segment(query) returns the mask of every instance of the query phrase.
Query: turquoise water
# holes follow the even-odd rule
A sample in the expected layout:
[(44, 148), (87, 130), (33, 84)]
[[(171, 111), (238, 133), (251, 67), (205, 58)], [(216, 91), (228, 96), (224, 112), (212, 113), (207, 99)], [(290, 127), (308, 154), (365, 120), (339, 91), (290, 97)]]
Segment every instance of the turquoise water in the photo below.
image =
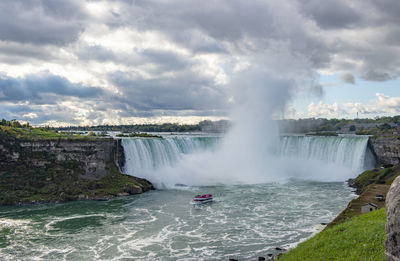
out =
[[(312, 235), (323, 228), (319, 223), (331, 221), (347, 204), (355, 196), (344, 183), (325, 183), (298, 181), (292, 181), (285, 184), (274, 183), (254, 185), (198, 187), (152, 191), (144, 194), (115, 199), (106, 202), (88, 201), (16, 207), (0, 207), (0, 256), (2, 260), (225, 260), (232, 258), (248, 260), (276, 252), (275, 247), (289, 248)], [(213, 193), (216, 202), (201, 206), (195, 206), (190, 203), (193, 196), (200, 193)]]

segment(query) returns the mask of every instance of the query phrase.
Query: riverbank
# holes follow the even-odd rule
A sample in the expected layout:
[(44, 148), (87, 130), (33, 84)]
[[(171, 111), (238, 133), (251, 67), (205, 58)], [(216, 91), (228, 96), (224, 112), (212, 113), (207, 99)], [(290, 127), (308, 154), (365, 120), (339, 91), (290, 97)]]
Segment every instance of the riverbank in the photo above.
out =
[(284, 254), (277, 260), (281, 261), (302, 260), (304, 261), (325, 260), (344, 260), (348, 261), (369, 260), (386, 260), (385, 255), (385, 228), (386, 220), (385, 209), (382, 209), (358, 216), (356, 216), (342, 223), (323, 231), (306, 241), (300, 244), (295, 248)]
[[(359, 197), (350, 201), (348, 205), (333, 221), (329, 223), (325, 229), (313, 237), (304, 242), (299, 244), (297, 247), (282, 255), (279, 259), (283, 261), (292, 260), (333, 260), (386, 260), (385, 255), (385, 226), (386, 222), (385, 207), (385, 199), (391, 184), (396, 177), (400, 175), (400, 165), (387, 168), (381, 167), (366, 171), (362, 173), (356, 178), (349, 181), (349, 186), (355, 188)], [(361, 213), (361, 206), (371, 203), (377, 206), (377, 210), (364, 214)], [(382, 195), (383, 199), (376, 198), (377, 195)]]
[[(367, 203), (371, 203), (377, 206), (378, 209), (385, 207), (385, 199), (391, 185), (395, 178), (400, 175), (400, 166), (395, 166), (386, 168), (380, 167), (370, 170), (365, 171), (356, 178), (348, 181), (349, 186), (355, 188), (356, 192), (359, 196), (351, 201), (348, 205), (327, 227), (332, 227), (345, 221), (355, 216), (361, 215), (361, 207)], [(381, 200), (377, 195), (378, 195), (384, 196)]]

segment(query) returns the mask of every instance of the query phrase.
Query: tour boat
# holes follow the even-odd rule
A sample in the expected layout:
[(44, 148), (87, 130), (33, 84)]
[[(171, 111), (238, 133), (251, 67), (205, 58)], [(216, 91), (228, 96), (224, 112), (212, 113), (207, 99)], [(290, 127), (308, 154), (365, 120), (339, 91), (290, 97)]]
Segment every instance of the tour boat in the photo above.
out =
[(214, 201), (213, 200), (213, 198), (212, 194), (205, 194), (201, 195), (196, 195), (193, 200), (195, 204), (202, 204), (210, 202)]

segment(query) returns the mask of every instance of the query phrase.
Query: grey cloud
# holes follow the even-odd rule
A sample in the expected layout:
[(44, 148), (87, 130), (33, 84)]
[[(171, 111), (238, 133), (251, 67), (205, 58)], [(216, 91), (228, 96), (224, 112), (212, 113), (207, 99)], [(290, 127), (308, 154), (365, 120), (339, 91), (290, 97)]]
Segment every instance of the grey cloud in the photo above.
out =
[(151, 48), (140, 50), (133, 49), (131, 52), (117, 53), (101, 46), (85, 46), (78, 50), (78, 57), (83, 60), (94, 60), (102, 62), (113, 62), (118, 64), (122, 64), (130, 66), (137, 66), (152, 65), (156, 67), (156, 69), (147, 69), (149, 70), (153, 70), (156, 74), (169, 71), (174, 71), (186, 69), (193, 63), (190, 59), (171, 51), (167, 51)]
[(175, 77), (161, 77), (154, 79), (145, 79), (137, 75), (119, 72), (116, 72), (110, 75), (110, 81), (123, 93), (119, 100), (123, 103), (128, 104), (139, 111), (164, 110), (214, 110), (225, 109), (227, 106), (226, 92), (225, 87), (215, 85), (211, 79), (203, 78), (191, 72), (185, 72)]
[[(110, 109), (121, 111), (119, 116), (181, 115), (222, 115), (229, 107), (227, 86), (216, 85), (213, 76), (206, 77), (196, 70), (202, 66), (192, 57), (205, 53), (214, 55), (230, 79), (237, 56), (239, 61), (250, 62), (252, 57), (278, 46), (278, 50), (284, 50), (301, 59), (305, 57), (313, 69), (325, 69), (335, 72), (347, 72), (340, 77), (345, 82), (354, 83), (354, 75), (370, 80), (381, 81), (392, 79), (400, 75), (400, 45), (399, 20), (400, 4), (399, 0), (365, 1), (326, 0), (266, 1), (229, 0), (214, 1), (206, 0), (198, 4), (188, 1), (173, 0), (167, 1), (155, 0), (115, 1), (111, 2), (120, 7), (109, 11), (111, 15), (90, 20), (82, 10), (79, 1), (0, 1), (0, 60), (4, 63), (35, 63), (41, 60), (51, 60), (58, 65), (65, 63), (77, 63), (79, 68), (84, 70), (84, 61), (112, 62), (119, 66), (126, 66), (121, 71), (100, 77), (103, 82), (109, 81), (123, 95), (111, 95), (103, 90), (70, 83), (67, 79), (50, 75), (38, 76), (29, 75), (23, 78), (0, 77), (0, 102), (29, 101), (36, 104), (56, 104), (65, 96), (84, 102), (102, 100), (92, 108), (98, 112), (86, 117), (100, 117)], [(161, 48), (133, 49), (127, 52), (79, 41), (71, 45), (89, 24), (93, 28), (106, 25), (112, 30), (120, 28), (161, 34), (174, 44), (189, 51), (184, 55), (179, 52), (161, 50), (162, 42), (158, 43)], [(57, 60), (59, 49), (57, 45), (63, 45), (63, 50), (68, 52), (72, 60)], [(309, 91), (322, 95), (323, 90), (320, 85), (310, 86)], [(62, 108), (57, 108), (58, 114), (47, 115), (64, 119)], [(268, 57), (262, 57), (254, 66), (263, 66)], [(378, 32), (379, 37), (372, 38), (367, 30)], [(146, 79), (135, 73), (135, 69), (146, 73)]]
[(122, 25), (134, 20), (138, 28), (143, 30), (164, 28), (164, 32), (180, 34), (185, 33), (196, 28), (202, 30), (215, 39), (234, 41), (248, 35), (256, 35), (261, 34), (265, 35), (272, 31), (273, 21), (271, 14), (272, 10), (264, 3), (256, 1), (226, 0), (218, 1), (202, 1), (202, 8), (190, 2), (171, 0), (173, 1), (160, 1), (154, 0), (140, 1), (124, 1), (128, 3), (122, 14), (125, 18), (120, 21)]
[[(0, 103), (0, 118), (9, 119), (15, 119), (27, 121), (34, 125), (42, 124), (48, 121), (57, 119), (57, 121), (72, 122), (79, 125), (79, 122), (74, 121), (70, 111), (66, 108), (60, 109), (57, 105), (45, 106), (38, 106), (22, 104)], [(38, 117), (31, 117), (25, 116), (29, 114), (33, 114)]]
[(54, 48), (50, 46), (43, 46), (39, 48), (31, 44), (22, 44), (8, 41), (4, 42), (0, 42), (0, 60), (2, 63), (13, 64), (22, 64), (30, 62), (45, 61), (58, 59), (57, 58), (58, 49)]
[(75, 41), (84, 28), (82, 22), (85, 16), (77, 1), (65, 1), (35, 0), (31, 1), (13, 0), (5, 0), (0, 2), (0, 39), (6, 41), (12, 41), (24, 43), (63, 45)]
[(353, 74), (349, 73), (342, 73), (340, 76), (340, 80), (346, 83), (353, 84), (355, 84), (355, 78)]
[[(376, 68), (390, 75), (399, 75), (398, 65), (394, 62), (381, 65), (378, 55), (373, 56), (368, 54), (385, 53), (385, 46), (389, 44), (395, 47), (399, 46), (398, 35), (400, 3), (396, 0), (368, 1), (320, 0), (301, 0), (275, 3), (266, 1), (223, 0), (218, 2), (205, 0), (201, 3), (202, 8), (190, 2), (174, 0), (168, 1), (151, 0), (115, 1), (121, 8), (109, 10), (111, 15), (98, 20), (94, 19), (89, 21), (78, 1), (47, 1), (43, 0), (25, 1), (7, 1), (0, 2), (0, 40), (50, 44), (64, 44), (75, 41), (86, 25), (92, 23), (106, 24), (111, 27), (132, 28), (143, 31), (154, 30), (168, 37), (179, 45), (190, 49), (194, 54), (205, 53), (216, 53), (230, 55), (242, 55), (250, 51), (255, 53), (270, 47), (272, 41), (287, 43), (290, 51), (308, 57), (315, 69), (333, 68), (342, 62), (332, 58), (341, 54), (357, 62), (353, 64), (352, 72), (362, 75), (372, 75), (355, 66), (365, 62), (372, 68)], [(192, 65), (189, 59), (154, 49), (122, 54), (117, 54), (100, 46), (91, 46), (77, 53), (80, 58), (86, 60), (111, 61), (136, 66), (147, 62), (159, 66), (153, 73), (172, 70), (179, 70)], [(382, 38), (373, 50), (361, 47), (351, 39), (342, 39), (339, 30), (355, 30), (375, 27), (380, 31), (386, 31), (386, 37)], [(12, 63), (21, 63), (23, 59), (17, 56), (3, 56), (3, 60)], [(335, 29), (337, 37), (333, 38), (329, 36), (331, 29)], [(314, 22), (319, 28), (314, 28), (310, 22)], [(394, 57), (388, 60), (394, 61), (398, 57)], [(340, 70), (350, 70), (346, 68), (336, 68)], [(366, 79), (374, 79), (367, 76)]]
[(85, 45), (78, 49), (77, 54), (80, 59), (85, 60), (95, 60), (103, 62), (108, 61), (118, 61), (119, 60), (115, 53), (111, 50), (101, 46), (97, 45), (87, 46)]
[(396, 0), (381, 0), (377, 1), (371, 0), (367, 0), (369, 1), (364, 1), (361, 3), (367, 3), (375, 9), (374, 11), (379, 14), (378, 17), (378, 21), (382, 24), (388, 24), (386, 23), (391, 22), (397, 25), (400, 21), (400, 15), (399, 17), (400, 9), (400, 2)]
[(120, 26), (134, 23), (135, 28), (141, 30), (155, 30), (162, 33), (180, 45), (190, 49), (193, 53), (205, 52), (228, 53), (232, 55), (241, 55), (251, 52), (256, 53), (269, 48), (273, 45), (287, 44), (289, 51), (309, 58), (316, 68), (328, 68), (334, 46), (328, 45), (324, 38), (314, 32), (307, 20), (295, 12), (297, 5), (293, 1), (293, 8), (287, 8), (287, 4), (271, 2), (234, 0), (212, 1), (202, 1), (203, 8), (199, 8), (190, 2), (145, 0), (147, 1), (130, 1), (121, 12)]
[(38, 75), (29, 75), (22, 78), (13, 78), (5, 76), (0, 76), (0, 101), (10, 102), (27, 101), (33, 104), (51, 104), (66, 97), (89, 98), (94, 98), (105, 93), (102, 89), (94, 87), (86, 87), (79, 84), (73, 84), (63, 77), (52, 75), (47, 73), (43, 73)]
[(307, 89), (309, 92), (318, 97), (322, 97), (324, 94), (324, 89), (322, 85), (320, 84), (314, 84), (310, 86)]
[(191, 63), (190, 61), (175, 53), (169, 51), (165, 51), (152, 49), (145, 49), (140, 53), (147, 61), (156, 65), (160, 68), (157, 68), (162, 71), (170, 71), (181, 70), (188, 67)]
[(336, 0), (327, 0), (323, 1), (317, 0), (300, 0), (300, 5), (303, 12), (317, 23), (317, 25), (324, 29), (339, 29), (348, 28), (353, 26), (360, 21), (362, 17), (358, 10), (354, 10), (348, 1)]
[(398, 75), (390, 73), (391, 72), (384, 71), (377, 69), (368, 69), (363, 71), (362, 72), (361, 77), (364, 79), (372, 81), (386, 81), (394, 79), (398, 77)]
[(184, 34), (178, 33), (172, 34), (171, 37), (177, 42), (190, 49), (194, 53), (198, 54), (199, 53), (212, 53), (219, 54), (228, 53), (228, 52), (223, 42), (215, 40), (214, 38), (208, 37), (200, 32), (196, 31), (189, 31)]

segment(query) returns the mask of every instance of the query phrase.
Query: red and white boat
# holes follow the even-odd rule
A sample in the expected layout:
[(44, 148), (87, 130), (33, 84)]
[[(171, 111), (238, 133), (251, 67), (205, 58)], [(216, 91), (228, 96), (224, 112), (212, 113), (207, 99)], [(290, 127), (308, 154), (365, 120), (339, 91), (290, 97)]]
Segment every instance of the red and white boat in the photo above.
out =
[(214, 201), (213, 200), (213, 198), (212, 194), (205, 194), (201, 195), (196, 195), (193, 200), (195, 204), (202, 204), (210, 202)]

